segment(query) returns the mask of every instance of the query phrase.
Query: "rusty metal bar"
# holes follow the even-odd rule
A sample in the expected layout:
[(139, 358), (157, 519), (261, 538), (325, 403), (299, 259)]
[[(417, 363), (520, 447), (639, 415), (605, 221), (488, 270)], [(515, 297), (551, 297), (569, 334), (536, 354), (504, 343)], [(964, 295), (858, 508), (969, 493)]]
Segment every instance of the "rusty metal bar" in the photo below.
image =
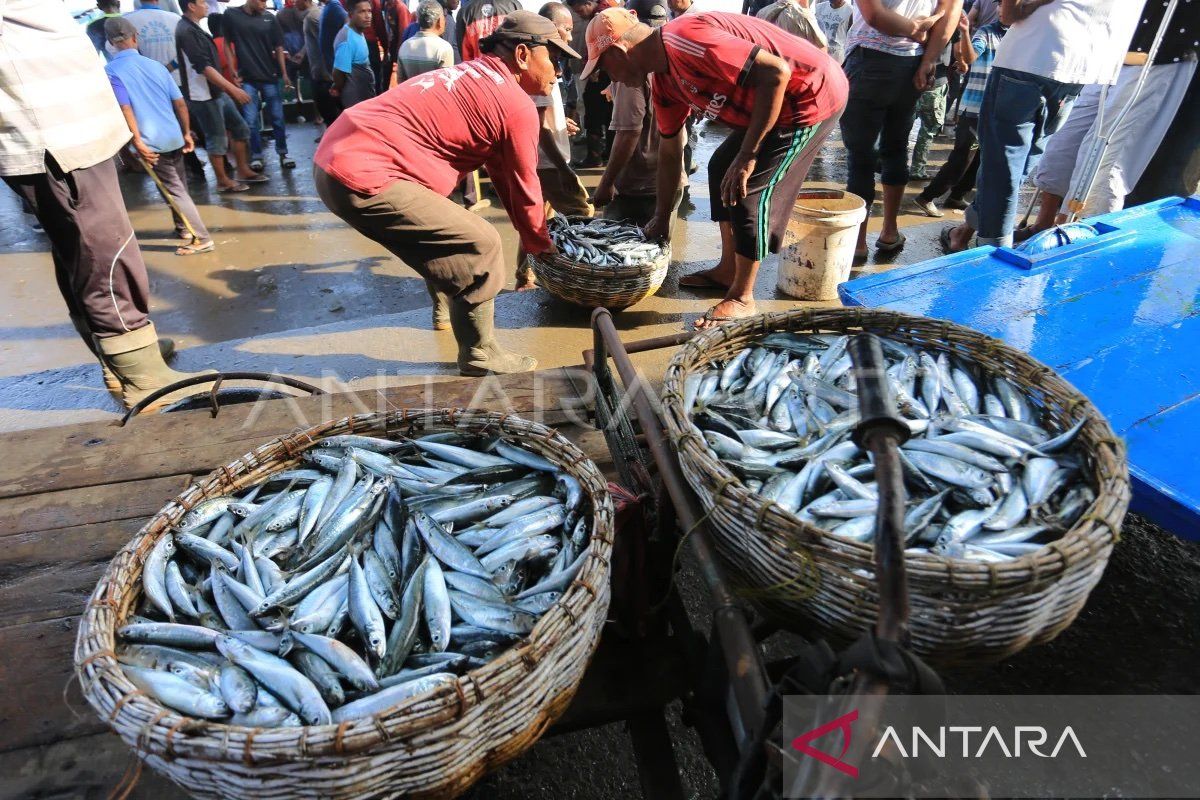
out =
[[(657, 466), (665, 488), (675, 508), (681, 528), (687, 535), (702, 578), (714, 601), (713, 629), (725, 663), (742, 730), (755, 731), (760, 727), (770, 684), (757, 644), (718, 562), (695, 499), (683, 478), (655, 411), (607, 309), (597, 308), (591, 317), (595, 333), (593, 354), (597, 363), (612, 359), (631, 399), (631, 406), (641, 425), (649, 451)], [(680, 339), (676, 337), (659, 337), (657, 347), (670, 346)], [(642, 343), (641, 351), (655, 349)]]
[[(623, 348), (626, 354), (634, 354), (669, 347), (678, 346), (688, 341), (696, 335), (696, 331), (690, 331), (639, 340), (623, 344)], [(595, 350), (591, 349), (583, 350), (583, 361), (589, 370), (593, 368)]]

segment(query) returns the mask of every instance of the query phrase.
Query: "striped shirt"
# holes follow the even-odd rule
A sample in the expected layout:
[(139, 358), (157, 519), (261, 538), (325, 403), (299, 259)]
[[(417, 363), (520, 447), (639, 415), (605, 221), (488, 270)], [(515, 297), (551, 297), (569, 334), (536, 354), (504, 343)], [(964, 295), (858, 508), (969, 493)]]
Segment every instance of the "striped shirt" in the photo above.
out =
[(453, 49), (449, 42), (438, 36), (428, 32), (421, 32), (402, 44), (398, 52), (401, 82), (433, 70), (451, 66), (455, 63)]
[(62, 3), (39, 0), (5, 0), (0, 10), (0, 175), (9, 176), (44, 173), (47, 153), (64, 172), (93, 166), (113, 156), (131, 137), (99, 58), (83, 27), (75, 22)]
[(961, 113), (975, 116), (979, 115), (986, 83), (992, 68), (998, 46), (1007, 29), (997, 20), (977, 30), (972, 37), (971, 44), (977, 56), (969, 71), (960, 106)]

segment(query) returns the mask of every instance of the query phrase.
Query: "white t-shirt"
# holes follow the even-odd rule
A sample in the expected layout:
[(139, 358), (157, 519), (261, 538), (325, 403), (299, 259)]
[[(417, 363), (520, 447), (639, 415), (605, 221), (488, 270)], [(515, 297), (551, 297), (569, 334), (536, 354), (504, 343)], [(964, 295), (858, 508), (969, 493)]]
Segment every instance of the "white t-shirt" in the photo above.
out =
[[(924, 49), (922, 45), (908, 38), (884, 34), (869, 25), (855, 5), (853, 20), (845, 48), (846, 53), (859, 46), (903, 56), (921, 55)], [(894, 12), (910, 19), (931, 16), (937, 8), (937, 0), (882, 0), (882, 5)]]
[(138, 30), (138, 49), (139, 53), (158, 62), (168, 69), (177, 85), (181, 80), (178, 70), (175, 32), (181, 17), (176, 14), (158, 8), (144, 7), (123, 16)]
[[(552, 93), (547, 96), (533, 96), (534, 105), (539, 108), (548, 108), (549, 125), (554, 134), (554, 139), (559, 150), (569, 164), (571, 153), (570, 139), (567, 133), (565, 112), (561, 94), (560, 82), (556, 81)], [(539, 145), (539, 158), (537, 168), (542, 169), (554, 168), (554, 164), (548, 159), (543, 149)]]
[(822, 0), (816, 7), (814, 11), (817, 20), (827, 40), (829, 55), (839, 62), (843, 61), (845, 46), (853, 16), (853, 9), (851, 1), (847, 0), (839, 7), (835, 9), (829, 0)]
[(1031, 16), (1011, 26), (998, 49), (993, 66), (1025, 72), (1069, 84), (1113, 84), (1124, 60), (1142, 9), (1142, 3), (1131, 0), (1056, 0), (1050, 4), (1037, 9)]

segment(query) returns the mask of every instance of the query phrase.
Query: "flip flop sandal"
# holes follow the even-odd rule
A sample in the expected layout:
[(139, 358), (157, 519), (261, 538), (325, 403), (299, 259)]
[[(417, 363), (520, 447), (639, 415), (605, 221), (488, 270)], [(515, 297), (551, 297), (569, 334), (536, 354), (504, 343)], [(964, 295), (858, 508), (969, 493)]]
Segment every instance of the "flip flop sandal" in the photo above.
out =
[(268, 182), (269, 179), (264, 175), (260, 174), (256, 174), (253, 176), (244, 178), (240, 177), (236, 179), (243, 184), (256, 184)]
[(249, 161), (249, 166), (253, 171), (258, 172), (262, 172), (264, 168), (264, 163), (262, 159), (257, 158)]
[(680, 288), (711, 290), (727, 291), (729, 287), (713, 279), (703, 272), (699, 272), (681, 276), (679, 283)]
[(715, 307), (703, 313), (701, 320), (718, 324), (744, 319), (756, 315), (757, 311), (755, 310), (745, 314), (731, 316), (727, 315), (718, 316), (714, 313)]
[(250, 187), (244, 183), (239, 183), (232, 186), (218, 188), (218, 193), (239, 193), (249, 191)]
[(180, 247), (174, 252), (178, 256), (190, 256), (213, 251), (215, 247), (214, 241), (210, 240), (203, 243), (191, 244)]
[(956, 252), (953, 248), (951, 236), (955, 226), (946, 226), (939, 234), (939, 243), (944, 253), (948, 255)]
[(903, 233), (899, 233), (897, 239), (893, 242), (886, 242), (881, 239), (876, 239), (875, 247), (878, 252), (887, 253), (896, 252), (903, 248), (906, 242), (906, 238)]
[(293, 169), (297, 166), (295, 161), (289, 157), (285, 156), (281, 158), (281, 167), (285, 169)]

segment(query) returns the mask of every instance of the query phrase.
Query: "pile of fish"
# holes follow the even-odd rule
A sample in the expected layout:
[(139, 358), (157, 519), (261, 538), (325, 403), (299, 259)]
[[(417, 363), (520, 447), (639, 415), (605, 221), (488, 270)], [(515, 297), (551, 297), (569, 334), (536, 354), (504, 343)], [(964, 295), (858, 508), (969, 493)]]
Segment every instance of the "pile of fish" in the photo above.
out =
[(641, 228), (625, 223), (597, 218), (555, 216), (548, 221), (549, 235), (559, 254), (574, 262), (596, 266), (634, 266), (649, 262), (660, 257), (665, 252), (665, 245), (646, 241)]
[(214, 497), (197, 504), (151, 550), (143, 567), (144, 614), (120, 628), (118, 657), (128, 678), (142, 691), (186, 715), (255, 727), (336, 723), (376, 714), (407, 698), (457, 680), (457, 675), (485, 665), (527, 635), (574, 580), (589, 551), (591, 514), (580, 483), (543, 457), (496, 438), (450, 431), (396, 441), (353, 435), (330, 436), (305, 454), (305, 467), (281, 472), (237, 496)]
[[(883, 339), (888, 384), (913, 437), (900, 450), (908, 498), (905, 528), (907, 551), (991, 562), (1005, 561), (1035, 551), (1070, 528), (1096, 497), (1082, 476), (1083, 458), (1071, 448), (1083, 421), (1066, 431), (1050, 431), (1027, 398), (1003, 377), (986, 374), (968, 361)], [(859, 418), (847, 336), (779, 332), (768, 335), (725, 361), (686, 378), (683, 408), (713, 454), (749, 488), (813, 525), (859, 542), (873, 540), (877, 500), (872, 461), (849, 437)]]

